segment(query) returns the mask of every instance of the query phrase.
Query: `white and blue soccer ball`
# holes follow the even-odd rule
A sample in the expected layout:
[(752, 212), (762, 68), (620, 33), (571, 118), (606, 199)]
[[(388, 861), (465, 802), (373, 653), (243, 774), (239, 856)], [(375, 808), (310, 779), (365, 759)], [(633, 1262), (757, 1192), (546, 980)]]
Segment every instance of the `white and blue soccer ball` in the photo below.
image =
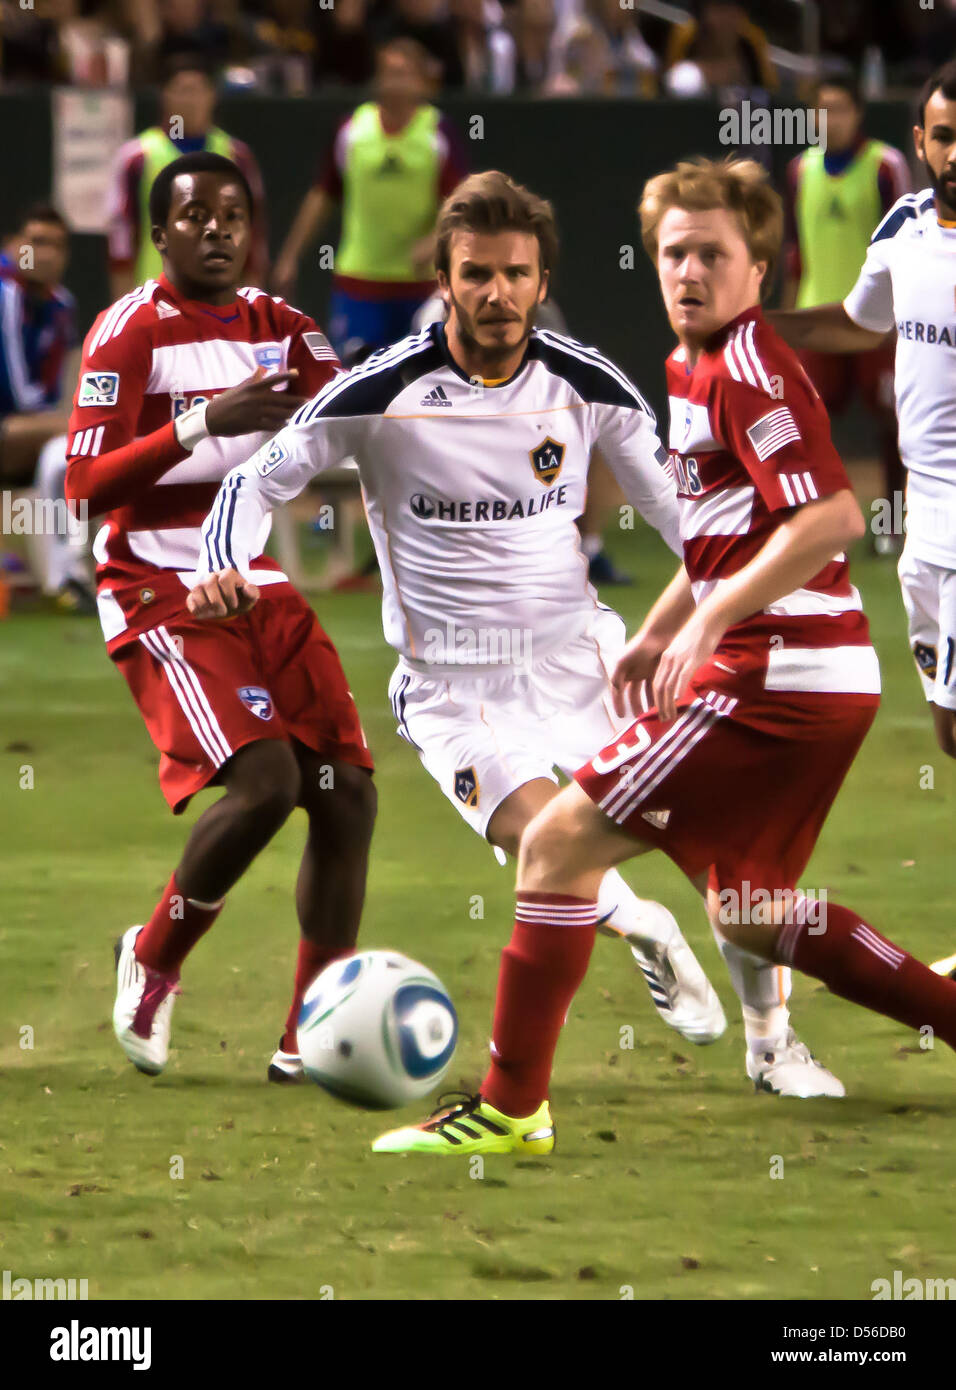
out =
[(391, 950), (370, 950), (334, 962), (318, 976), (305, 993), (297, 1025), (298, 1048), (306, 1075), (333, 1095), (367, 1109), (391, 1109), (422, 1099), (441, 1082), (451, 1063), (458, 1037), (457, 1015), (449, 995), (435, 974), (419, 963)]

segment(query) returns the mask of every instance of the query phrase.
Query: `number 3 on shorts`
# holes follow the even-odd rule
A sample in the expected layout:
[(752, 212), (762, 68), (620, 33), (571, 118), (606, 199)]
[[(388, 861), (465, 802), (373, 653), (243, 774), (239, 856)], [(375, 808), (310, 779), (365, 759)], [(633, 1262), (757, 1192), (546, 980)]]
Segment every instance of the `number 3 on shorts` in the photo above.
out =
[(617, 743), (615, 755), (606, 757), (601, 753), (592, 758), (592, 766), (595, 772), (601, 775), (611, 772), (647, 749), (652, 742), (650, 734), (644, 724), (635, 724), (627, 733), (634, 736), (634, 742), (629, 744), (622, 741)]

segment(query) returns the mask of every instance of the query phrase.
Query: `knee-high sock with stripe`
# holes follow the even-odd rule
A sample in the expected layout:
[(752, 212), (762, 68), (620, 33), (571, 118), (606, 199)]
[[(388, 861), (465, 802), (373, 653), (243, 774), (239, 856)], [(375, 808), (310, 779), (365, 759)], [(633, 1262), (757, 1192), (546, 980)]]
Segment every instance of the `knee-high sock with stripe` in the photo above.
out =
[(776, 945), (777, 960), (822, 980), (832, 992), (917, 1030), (927, 1025), (944, 1041), (956, 1049), (956, 981), (938, 975), (908, 953), (892, 943), (847, 908), (828, 902), (823, 913), (808, 914), (800, 904), (792, 922), (781, 928)]
[(482, 1096), (501, 1113), (517, 1118), (533, 1114), (547, 1097), (554, 1053), (569, 1006), (585, 975), (594, 943), (597, 902), (567, 895), (518, 891), (513, 936), (503, 952), (497, 990), (491, 1050), (491, 1063), (481, 1087)]
[(136, 940), (135, 955), (140, 963), (164, 974), (177, 975), (185, 958), (218, 917), (224, 903), (205, 903), (183, 896), (174, 872), (151, 916)]

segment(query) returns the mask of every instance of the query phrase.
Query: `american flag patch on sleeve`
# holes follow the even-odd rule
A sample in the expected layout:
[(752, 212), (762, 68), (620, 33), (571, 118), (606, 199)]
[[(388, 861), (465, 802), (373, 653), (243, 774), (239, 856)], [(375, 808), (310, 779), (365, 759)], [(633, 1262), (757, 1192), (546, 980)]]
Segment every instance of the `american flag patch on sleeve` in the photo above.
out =
[(759, 460), (764, 461), (788, 443), (801, 441), (801, 436), (795, 421), (789, 409), (781, 406), (760, 419), (746, 431)]
[(305, 343), (314, 358), (318, 360), (328, 360), (337, 361), (337, 356), (325, 335), (320, 332), (305, 332), (302, 336)]

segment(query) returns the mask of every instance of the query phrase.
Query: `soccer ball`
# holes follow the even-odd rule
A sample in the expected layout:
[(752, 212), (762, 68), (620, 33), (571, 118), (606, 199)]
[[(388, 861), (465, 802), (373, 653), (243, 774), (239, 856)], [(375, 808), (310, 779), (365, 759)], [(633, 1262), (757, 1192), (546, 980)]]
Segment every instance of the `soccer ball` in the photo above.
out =
[(319, 974), (305, 993), (297, 1027), (298, 1048), (306, 1075), (333, 1095), (367, 1109), (394, 1109), (425, 1096), (442, 1080), (450, 1065), (457, 1042), (457, 1014), (440, 980), (424, 966), (394, 951), (370, 950), (336, 961)]

